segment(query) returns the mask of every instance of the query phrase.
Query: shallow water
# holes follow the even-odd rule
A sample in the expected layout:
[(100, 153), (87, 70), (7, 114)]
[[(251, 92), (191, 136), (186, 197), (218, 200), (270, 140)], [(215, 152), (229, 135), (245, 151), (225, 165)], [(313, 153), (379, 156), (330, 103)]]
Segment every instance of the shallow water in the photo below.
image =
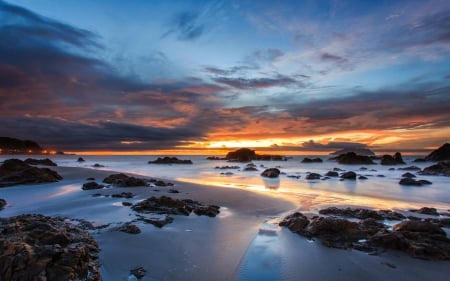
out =
[[(166, 179), (171, 179), (214, 186), (220, 186), (278, 193), (316, 197), (328, 197), (329, 203), (333, 203), (334, 198), (346, 198), (349, 204), (379, 205), (383, 201), (396, 201), (430, 205), (445, 209), (450, 209), (450, 177), (436, 176), (418, 176), (417, 178), (432, 181), (432, 185), (418, 187), (412, 186), (403, 186), (398, 184), (402, 174), (408, 171), (397, 170), (399, 168), (413, 165), (423, 169), (433, 163), (412, 163), (416, 156), (408, 156), (404, 157), (406, 165), (391, 166), (373, 165), (341, 165), (334, 161), (328, 159), (329, 157), (319, 156), (325, 161), (321, 163), (301, 163), (303, 156), (295, 156), (286, 161), (254, 161), (259, 171), (248, 172), (243, 170), (246, 164), (206, 160), (206, 156), (176, 156), (181, 159), (192, 159), (193, 165), (180, 164), (175, 165), (148, 164), (148, 160), (155, 160), (158, 156), (82, 156), (86, 161), (81, 163), (77, 162), (78, 156), (62, 155), (57, 155), (49, 157), (60, 166), (93, 168), (93, 164), (101, 164), (105, 167), (95, 169), (119, 171)], [(364, 180), (341, 180), (337, 178), (332, 178), (325, 180), (305, 180), (308, 171), (323, 175), (334, 168), (338, 168), (347, 171), (353, 171), (368, 178)], [(260, 174), (265, 168), (278, 167), (282, 173), (278, 179), (269, 179), (261, 177)], [(215, 167), (236, 165), (242, 167), (238, 170), (234, 169), (215, 169)], [(9, 158), (3, 155), (0, 161)], [(23, 159), (29, 156), (18, 156)], [(316, 156), (307, 156), (311, 158)]]

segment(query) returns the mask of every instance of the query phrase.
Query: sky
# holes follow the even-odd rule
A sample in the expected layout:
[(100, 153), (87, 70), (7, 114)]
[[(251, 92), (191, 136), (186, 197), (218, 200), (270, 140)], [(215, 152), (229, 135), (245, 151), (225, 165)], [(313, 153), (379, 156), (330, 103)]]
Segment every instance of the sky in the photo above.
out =
[(350, 146), (367, 147), (376, 150), (422, 151), (435, 148), (450, 140), (450, 0), (388, 1), (307, 0), (301, 1), (217, 1), (63, 0), (0, 0), (0, 136), (35, 140), (44, 147), (71, 152), (122, 152), (166, 151), (201, 152), (246, 147), (264, 150), (295, 151), (331, 151)]

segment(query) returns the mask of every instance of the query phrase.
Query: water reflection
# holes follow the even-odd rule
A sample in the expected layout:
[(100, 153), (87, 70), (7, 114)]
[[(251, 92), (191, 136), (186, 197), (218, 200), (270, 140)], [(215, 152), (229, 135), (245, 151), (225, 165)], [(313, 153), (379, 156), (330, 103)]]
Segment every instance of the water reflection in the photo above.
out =
[(275, 190), (279, 189), (280, 185), (280, 179), (278, 178), (267, 178), (263, 177), (263, 182), (266, 189)]

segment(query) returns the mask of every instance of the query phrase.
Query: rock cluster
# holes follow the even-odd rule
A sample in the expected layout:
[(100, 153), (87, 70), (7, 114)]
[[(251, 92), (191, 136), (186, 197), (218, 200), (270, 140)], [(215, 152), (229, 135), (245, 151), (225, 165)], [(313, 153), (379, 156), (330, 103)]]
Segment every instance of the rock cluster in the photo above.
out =
[(414, 178), (410, 177), (403, 177), (399, 182), (400, 185), (411, 186), (417, 186), (428, 185), (433, 184), (429, 181), (425, 180), (415, 180)]
[(4, 187), (9, 186), (23, 184), (30, 184), (52, 182), (57, 182), (63, 178), (56, 172), (47, 168), (40, 168), (31, 166), (23, 161), (18, 159), (9, 159), (4, 161), (0, 168), (0, 187)]
[(361, 164), (376, 164), (372, 161), (371, 157), (362, 155), (358, 155), (353, 152), (349, 152), (345, 154), (342, 154), (336, 157), (330, 158), (331, 160), (335, 160), (340, 164), (348, 164), (352, 165)]
[(267, 169), (261, 173), (261, 176), (271, 178), (277, 178), (279, 176), (280, 172), (280, 170), (276, 168), (269, 168)]
[(104, 188), (104, 185), (100, 184), (98, 184), (98, 183), (94, 181), (89, 181), (91, 182), (84, 183), (82, 187), (83, 190), (89, 190), (100, 189)]
[(334, 214), (360, 218), (357, 222), (334, 216), (315, 216), (310, 219), (298, 212), (287, 216), (278, 225), (287, 227), (292, 231), (300, 235), (310, 238), (317, 237), (325, 246), (337, 248), (354, 248), (359, 250), (374, 251), (380, 248), (384, 248), (400, 250), (405, 252), (416, 258), (422, 258), (444, 260), (450, 260), (450, 239), (446, 238), (446, 233), (434, 222), (427, 220), (414, 219), (403, 221), (393, 226), (392, 232), (379, 220), (391, 217), (396, 218), (404, 217), (394, 213), (389, 215), (390, 211), (377, 211), (361, 209), (348, 209), (328, 208), (319, 212), (322, 214)]
[(389, 210), (378, 210), (378, 211), (362, 208), (345, 208), (329, 207), (319, 211), (319, 214), (327, 215), (331, 215), (351, 218), (366, 219), (370, 218), (373, 219), (380, 220), (384, 219), (389, 220), (402, 220), (406, 218), (405, 216), (400, 213)]
[(309, 158), (308, 157), (304, 158), (301, 162), (302, 163), (321, 163), (324, 161), (320, 158)]
[(103, 181), (105, 183), (114, 185), (120, 187), (128, 187), (145, 186), (147, 185), (146, 181), (143, 179), (133, 177), (120, 173), (118, 174), (113, 174), (106, 177)]
[(98, 269), (99, 265), (97, 261), (99, 249), (97, 244), (85, 230), (66, 222), (61, 218), (55, 218), (38, 215), (21, 215), (16, 217), (6, 218), (0, 218), (0, 272), (0, 280), (18, 281), (23, 280), (78, 280), (97, 281), (102, 280)]
[[(180, 200), (165, 196), (161, 196), (160, 198), (152, 197), (144, 200), (132, 206), (133, 210), (140, 213), (150, 214), (169, 215), (182, 215), (189, 216), (193, 212), (198, 216), (205, 215), (210, 217), (214, 217), (220, 213), (220, 207), (215, 205), (204, 205), (196, 201), (189, 199)], [(160, 227), (167, 223), (171, 223), (174, 219), (168, 219), (164, 224), (160, 225), (155, 225)], [(146, 222), (154, 224), (151, 220)], [(160, 220), (158, 220), (158, 224), (161, 224)]]
[(158, 157), (156, 160), (147, 162), (150, 164), (192, 164), (192, 162), (191, 160), (187, 160), (179, 159), (176, 157), (162, 157), (164, 158)]
[(450, 176), (450, 162), (439, 162), (439, 163), (432, 165), (423, 169), (419, 174), (424, 175), (437, 175)]
[(51, 160), (47, 158), (45, 159), (37, 159), (27, 158), (24, 162), (27, 164), (32, 165), (37, 165), (52, 166), (56, 166), (58, 165)]
[(380, 162), (381, 165), (394, 165), (405, 164), (405, 163), (400, 152), (396, 152), (393, 156), (389, 155), (383, 155)]
[(259, 155), (254, 152), (256, 151), (246, 148), (241, 148), (235, 151), (229, 152), (228, 152), (225, 158), (227, 160), (231, 162), (249, 162), (253, 160), (275, 161), (286, 161), (287, 159), (286, 157), (279, 155)]

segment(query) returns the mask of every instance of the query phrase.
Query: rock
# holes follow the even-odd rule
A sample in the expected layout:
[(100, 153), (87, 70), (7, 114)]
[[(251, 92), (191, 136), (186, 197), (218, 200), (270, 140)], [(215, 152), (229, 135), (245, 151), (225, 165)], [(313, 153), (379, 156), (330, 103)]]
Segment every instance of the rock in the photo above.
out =
[(426, 161), (441, 161), (450, 160), (450, 143), (445, 143), (440, 147), (432, 152), (427, 156), (425, 158)]
[(61, 218), (55, 218), (38, 215), (21, 215), (16, 217), (0, 218), (0, 280), (76, 280), (97, 281), (102, 280), (99, 271), (98, 255), (99, 249), (97, 244), (85, 230), (66, 222)]
[(81, 157), (80, 156), (77, 160), (77, 162), (85, 162), (85, 160)]
[(384, 219), (389, 220), (401, 220), (406, 218), (402, 214), (388, 210), (382, 210), (376, 211), (368, 209), (360, 208), (344, 208), (328, 207), (319, 211), (319, 214), (326, 215), (331, 215), (345, 217), (363, 219), (373, 219), (380, 220)]
[(176, 157), (163, 157), (165, 158), (158, 157), (156, 160), (147, 162), (150, 164), (192, 164), (192, 161), (190, 160), (185, 160), (179, 159)]
[(358, 155), (369, 156), (373, 156), (375, 155), (374, 152), (369, 149), (365, 148), (359, 148), (355, 147), (351, 148), (345, 148), (331, 153), (331, 155), (340, 155), (345, 154), (350, 152), (354, 153)]
[(351, 247), (352, 243), (357, 241), (366, 237), (365, 233), (360, 229), (359, 224), (355, 222), (351, 222), (347, 220), (333, 217), (315, 217), (310, 220), (310, 222), (305, 231), (309, 236), (320, 238), (321, 242), (325, 245), (329, 247), (340, 248), (347, 248)]
[(398, 170), (413, 171), (419, 171), (422, 169), (416, 166), (407, 166), (409, 167), (398, 168)]
[(334, 171), (328, 171), (325, 175), (325, 176), (332, 177), (337, 177), (339, 176), (338, 172)]
[(144, 277), (145, 276), (146, 270), (142, 267), (138, 267), (130, 270), (130, 274), (134, 275), (138, 279), (140, 279)]
[(104, 185), (99, 184), (96, 182), (91, 181), (91, 182), (84, 183), (82, 187), (83, 190), (89, 190), (100, 189), (104, 188)]
[(208, 160), (226, 160), (226, 158), (224, 157), (210, 156), (209, 156), (205, 159)]
[(97, 163), (93, 165), (94, 168), (98, 168), (105, 167), (105, 166)]
[(375, 164), (369, 156), (358, 155), (353, 152), (347, 152), (349, 153), (339, 155), (339, 156), (333, 158), (329, 158), (332, 160), (336, 160), (339, 164), (347, 164), (354, 165), (358, 164), (358, 165), (362, 164), (366, 165), (367, 164)]
[(126, 201), (122, 202), (122, 205), (125, 206), (130, 206), (134, 205), (130, 202), (127, 202)]
[(242, 148), (232, 152), (228, 152), (225, 158), (230, 161), (239, 162), (249, 162), (255, 159), (256, 158), (256, 154), (255, 151), (247, 148)]
[(33, 165), (39, 165), (52, 166), (56, 166), (58, 165), (51, 160), (47, 158), (45, 159), (39, 159), (41, 160), (29, 158), (24, 161), (26, 164)]
[(428, 162), (423, 158), (418, 158), (414, 160), (413, 161), (413, 162), (418, 163)]
[(380, 164), (383, 165), (394, 165), (405, 164), (405, 162), (403, 160), (400, 152), (397, 152), (393, 155), (395, 156), (388, 155), (384, 155), (382, 156)]
[(308, 157), (305, 158), (300, 162), (305, 163), (321, 163), (324, 161), (320, 158), (306, 158)]
[(0, 198), (0, 210), (1, 210), (7, 205), (7, 201), (4, 199)]
[(402, 176), (402, 177), (407, 178), (413, 178), (417, 177), (413, 174), (408, 172), (406, 174), (405, 172)]
[(345, 171), (345, 170), (335, 167), (334, 166), (333, 171), (337, 172), (341, 171)]
[(156, 180), (154, 183), (154, 185), (162, 187), (171, 186), (175, 185), (174, 184), (169, 182), (165, 182), (161, 180)]
[(121, 192), (123, 193), (116, 194), (112, 194), (111, 197), (116, 198), (125, 198), (129, 199), (134, 197), (135, 195), (131, 192)]
[(433, 184), (429, 181), (425, 180), (416, 180), (412, 178), (402, 178), (399, 182), (400, 185), (413, 186), (419, 186)]
[(57, 182), (63, 178), (56, 172), (47, 168), (40, 168), (31, 166), (22, 161), (18, 159), (9, 159), (4, 161), (0, 168), (0, 187), (4, 187), (9, 186), (23, 184), (31, 184), (42, 183)]
[(258, 169), (257, 169), (255, 164), (251, 163), (247, 164), (243, 171), (258, 171)]
[(421, 209), (417, 210), (411, 210), (409, 211), (414, 212), (422, 214), (437, 216), (439, 216), (439, 214), (435, 208), (429, 207), (422, 207)]
[(450, 176), (450, 162), (439, 162), (439, 163), (432, 165), (423, 169), (423, 171), (419, 172), (419, 174), (424, 175), (437, 175)]
[(114, 174), (110, 175), (103, 180), (104, 183), (111, 184), (121, 187), (128, 187), (145, 186), (147, 185), (145, 180), (125, 175), (125, 174), (121, 173), (119, 174)]
[(446, 237), (446, 234), (444, 230), (443, 230), (438, 226), (432, 223), (426, 221), (416, 220), (411, 220), (407, 221), (404, 221), (400, 223), (393, 226), (393, 230), (396, 231), (401, 231), (418, 232), (425, 233), (434, 234)]
[(360, 180), (367, 180), (368, 178), (364, 176), (361, 175), (357, 178)]
[(349, 172), (344, 172), (340, 177), (340, 178), (347, 179), (352, 179), (352, 180), (356, 179), (356, 173), (355, 173), (352, 171), (347, 171)]
[[(187, 216), (193, 211), (198, 215), (216, 216), (219, 212), (220, 207), (213, 205), (203, 205), (198, 202), (188, 199), (180, 200), (171, 198), (169, 197), (163, 196), (159, 198), (153, 197), (144, 200), (132, 206), (132, 210), (139, 212), (146, 213), (181, 215), (185, 215)], [(215, 211), (213, 215), (213, 208)]]
[(309, 221), (306, 216), (299, 212), (295, 212), (295, 213), (289, 215), (282, 220), (279, 224), (280, 226), (284, 226), (288, 228), (290, 230), (295, 233), (302, 233), (309, 223)]
[(306, 175), (305, 179), (309, 180), (313, 180), (320, 179), (321, 175), (317, 173), (310, 173)]
[(174, 189), (170, 189), (169, 188), (168, 193), (180, 193), (178, 190)]
[(276, 168), (271, 168), (267, 169), (261, 173), (261, 176), (271, 178), (277, 178), (279, 176), (280, 172), (280, 170)]
[(88, 181), (95, 181), (95, 178), (93, 177), (89, 177), (85, 179)]
[(119, 231), (131, 234), (137, 234), (141, 233), (141, 230), (136, 225), (129, 223), (127, 223), (123, 225), (118, 229)]

